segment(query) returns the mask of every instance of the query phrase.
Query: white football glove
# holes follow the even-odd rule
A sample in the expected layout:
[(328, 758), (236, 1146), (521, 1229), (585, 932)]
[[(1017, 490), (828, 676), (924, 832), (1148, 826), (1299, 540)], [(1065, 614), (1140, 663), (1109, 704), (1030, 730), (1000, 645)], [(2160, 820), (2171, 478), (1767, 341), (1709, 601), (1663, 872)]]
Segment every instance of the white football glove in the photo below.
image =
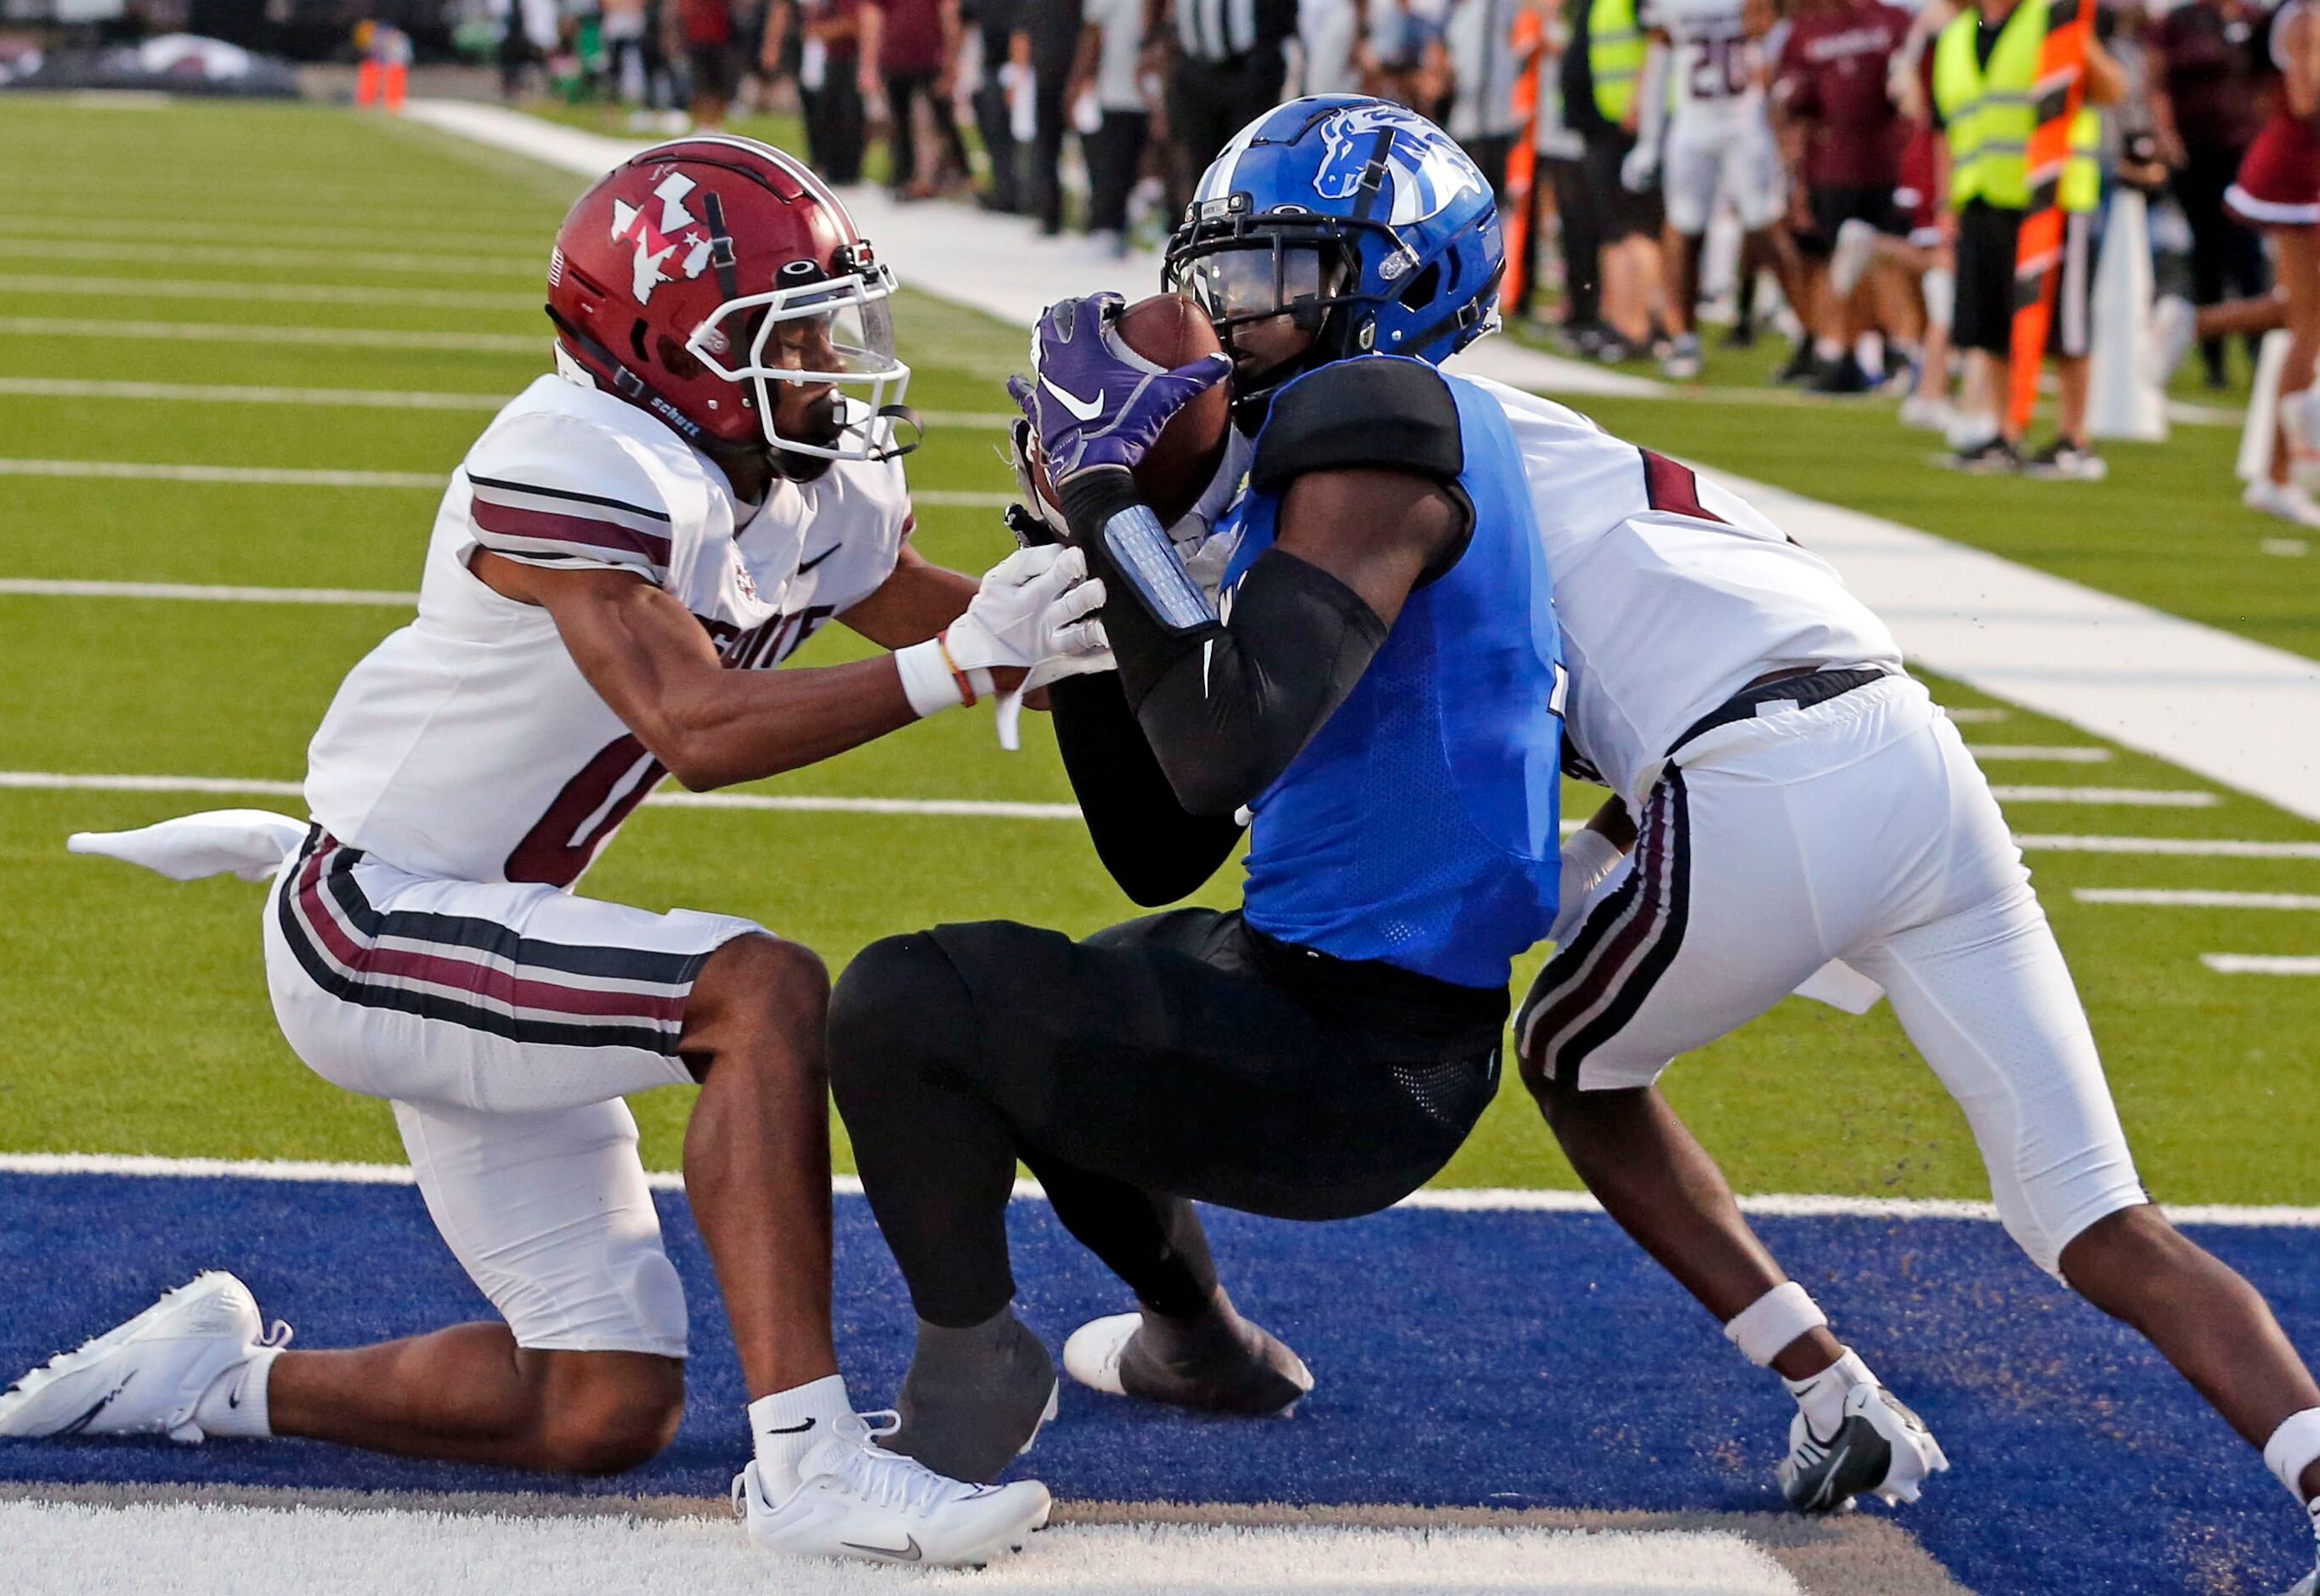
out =
[(1000, 697), (994, 721), (1001, 746), (1009, 752), (1020, 750), (1020, 721), (1025, 695), (1056, 680), (1117, 668), (1101, 621), (1093, 612), (1105, 602), (1106, 591), (1101, 578), (1084, 578), (1084, 555), (1076, 547), (1056, 550), (1045, 547), (1018, 553), (1047, 552), (1054, 555), (1047, 568), (1050, 577), (1059, 571), (1074, 576), (1073, 584), (1047, 601), (1032, 621), (1034, 660), (1021, 683)]
[(1640, 195), (1650, 192), (1657, 176), (1659, 162), (1657, 149), (1647, 143), (1640, 143), (1625, 157), (1621, 167), (1620, 177), (1622, 186), (1630, 193)]

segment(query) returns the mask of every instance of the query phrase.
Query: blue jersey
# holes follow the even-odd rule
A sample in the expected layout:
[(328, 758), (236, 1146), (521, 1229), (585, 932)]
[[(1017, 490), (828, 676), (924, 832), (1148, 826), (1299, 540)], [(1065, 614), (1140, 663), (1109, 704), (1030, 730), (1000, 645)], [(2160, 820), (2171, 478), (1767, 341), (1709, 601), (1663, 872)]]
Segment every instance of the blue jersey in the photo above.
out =
[[(1505, 987), (1513, 958), (1544, 939), (1558, 908), (1559, 789), (1563, 676), (1551, 580), (1518, 446), (1500, 404), (1474, 385), (1443, 373), (1457, 405), (1464, 461), (1459, 483), (1474, 507), (1473, 540), (1446, 575), (1411, 594), (1362, 680), (1282, 774), (1254, 803), (1245, 907), (1246, 922), (1266, 934), (1349, 960), (1376, 960), (1467, 987)], [(1242, 538), (1226, 576), (1227, 591), (1274, 540), (1281, 494), (1250, 490), (1232, 511)]]

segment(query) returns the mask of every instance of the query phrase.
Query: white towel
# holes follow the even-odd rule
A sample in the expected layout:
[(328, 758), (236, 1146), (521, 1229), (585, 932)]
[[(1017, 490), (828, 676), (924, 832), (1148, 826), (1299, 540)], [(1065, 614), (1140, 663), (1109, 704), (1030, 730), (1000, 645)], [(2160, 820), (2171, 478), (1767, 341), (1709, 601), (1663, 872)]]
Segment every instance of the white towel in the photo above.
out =
[(67, 843), (70, 852), (106, 856), (136, 864), (177, 880), (192, 880), (230, 872), (248, 881), (267, 881), (277, 871), (285, 857), (302, 843), (309, 828), (304, 821), (270, 811), (241, 809), (200, 812), (128, 831), (72, 834)]

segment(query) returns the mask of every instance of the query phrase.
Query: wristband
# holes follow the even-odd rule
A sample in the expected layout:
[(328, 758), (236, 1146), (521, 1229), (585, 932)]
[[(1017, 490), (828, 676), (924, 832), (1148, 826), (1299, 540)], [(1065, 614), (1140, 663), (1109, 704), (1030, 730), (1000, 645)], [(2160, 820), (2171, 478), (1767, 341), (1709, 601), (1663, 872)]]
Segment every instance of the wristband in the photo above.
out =
[(915, 713), (921, 718), (948, 708), (969, 704), (992, 691), (993, 685), (989, 671), (979, 667), (961, 671), (954, 663), (940, 636), (893, 652), (903, 689)]
[(1723, 1333), (1752, 1363), (1768, 1367), (1775, 1357), (1799, 1337), (1827, 1323), (1826, 1316), (1801, 1285), (1790, 1280), (1770, 1291), (1726, 1324)]

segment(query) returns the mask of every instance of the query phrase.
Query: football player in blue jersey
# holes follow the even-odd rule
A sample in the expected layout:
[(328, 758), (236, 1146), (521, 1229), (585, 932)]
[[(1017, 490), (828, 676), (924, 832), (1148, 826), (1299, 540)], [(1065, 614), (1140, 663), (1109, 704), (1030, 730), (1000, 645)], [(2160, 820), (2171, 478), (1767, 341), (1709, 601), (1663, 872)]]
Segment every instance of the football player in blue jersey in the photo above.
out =
[[(1563, 666), (1550, 579), (1516, 441), (1498, 404), (1437, 364), (1490, 327), (1503, 256), (1490, 186), (1456, 145), (1424, 118), (1382, 102), (1337, 95), (1292, 103), (1259, 120), (1220, 156), (1179, 235), (1173, 271), (1217, 323), (1230, 353), (1165, 373), (1127, 356), (1110, 331), (1117, 295), (1054, 305), (1038, 328), (1033, 376), (1015, 385), (1076, 542), (1108, 590), (1103, 617), (1119, 667), (1051, 688), (1064, 757), (1101, 857), (1133, 900), (1156, 906), (1198, 888), (1252, 832), (1240, 910), (1177, 909), (1076, 940), (1010, 921), (947, 925), (874, 944), (846, 972), (830, 1011), (832, 1082), (873, 1209), (905, 1276), (920, 1326), (892, 1446), (965, 1478), (992, 1479), (1028, 1446), (1055, 1401), (1055, 1364), (1015, 1315), (1004, 1215), (1019, 1158), (1039, 1176), (1062, 1222), (1132, 1288), (1138, 1310), (1083, 1327), (1065, 1348), (1066, 1367), (1100, 1388), (1219, 1412), (1267, 1413), (1294, 1403), (1312, 1380), (1293, 1352), (1237, 1314), (1219, 1283), (1192, 1199), (1290, 1220), (1342, 1219), (1384, 1208), (1427, 1181), (1461, 1145), (1497, 1089), (1511, 959), (1545, 938), (1556, 913)], [(1248, 483), (1217, 529), (1234, 549), (1217, 600), (1190, 574), (1129, 473), (1172, 413), (1229, 370)]]

